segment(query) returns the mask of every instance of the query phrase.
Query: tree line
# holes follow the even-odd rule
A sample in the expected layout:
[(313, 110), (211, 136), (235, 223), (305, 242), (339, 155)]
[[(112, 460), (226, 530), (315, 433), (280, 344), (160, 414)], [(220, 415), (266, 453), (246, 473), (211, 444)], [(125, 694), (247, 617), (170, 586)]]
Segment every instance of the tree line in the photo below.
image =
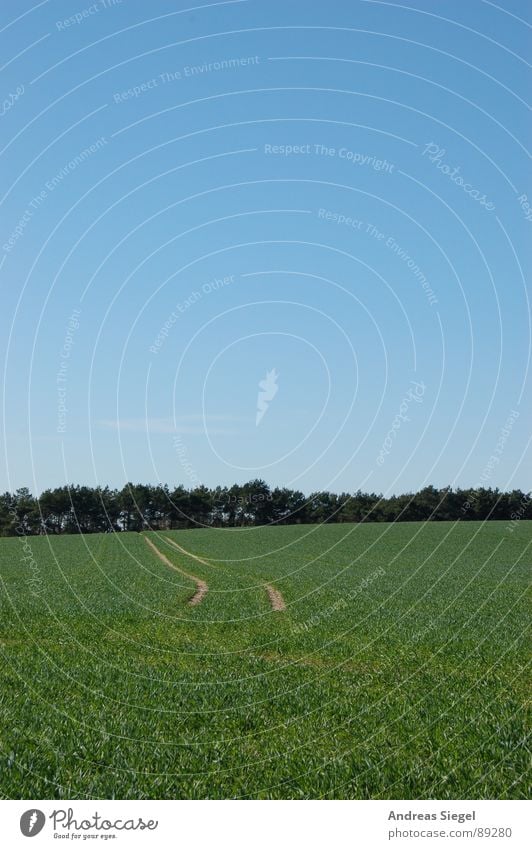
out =
[(26, 487), (0, 495), (0, 536), (110, 532), (183, 529), (206, 527), (241, 527), (274, 524), (417, 521), (492, 520), (509, 520), (532, 519), (532, 496), (519, 490), (504, 492), (490, 488), (462, 489), (426, 487), (417, 492), (387, 497), (374, 493), (335, 493), (320, 490), (307, 496), (301, 492), (284, 487), (271, 488), (262, 480), (257, 479), (244, 484), (211, 489), (204, 486), (187, 489), (180, 485), (172, 489), (165, 485), (126, 484), (122, 489), (71, 485), (45, 490), (37, 499)]

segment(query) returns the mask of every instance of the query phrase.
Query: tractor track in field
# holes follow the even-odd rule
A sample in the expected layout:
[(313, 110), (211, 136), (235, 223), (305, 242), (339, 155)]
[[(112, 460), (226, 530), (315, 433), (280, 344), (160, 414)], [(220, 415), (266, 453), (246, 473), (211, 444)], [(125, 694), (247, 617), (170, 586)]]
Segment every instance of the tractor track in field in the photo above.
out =
[(266, 588), (273, 611), (283, 611), (287, 608), (283, 597), (281, 593), (270, 584), (265, 584), (265, 588)]
[[(282, 611), (286, 610), (286, 604), (280, 591), (278, 590), (270, 584), (264, 584), (264, 588), (266, 589), (270, 602), (273, 611)], [(212, 567), (212, 563), (186, 550), (171, 538), (165, 536), (165, 540), (171, 544), (174, 548), (184, 555), (189, 557), (206, 566)]]
[(212, 564), (198, 556), (190, 552), (185, 549), (172, 539), (166, 536), (165, 539), (168, 542), (181, 553), (195, 560), (200, 563), (209, 567), (212, 567)]
[(195, 593), (189, 600), (188, 604), (194, 606), (200, 603), (203, 599), (208, 591), (208, 586), (206, 582), (194, 575), (184, 570), (177, 566), (168, 559), (163, 552), (158, 549), (151, 540), (145, 537), (146, 542), (162, 562), (170, 568), (195, 582), (197, 588)]

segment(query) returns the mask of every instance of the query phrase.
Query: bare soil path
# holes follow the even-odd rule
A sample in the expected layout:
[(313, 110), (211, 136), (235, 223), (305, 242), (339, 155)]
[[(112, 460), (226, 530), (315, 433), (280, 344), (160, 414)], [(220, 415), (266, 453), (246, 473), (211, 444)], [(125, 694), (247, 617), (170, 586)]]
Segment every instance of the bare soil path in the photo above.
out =
[(282, 594), (270, 584), (265, 585), (269, 597), (272, 608), (275, 611), (283, 611), (287, 608), (284, 600)]
[(205, 596), (208, 590), (208, 586), (206, 582), (194, 575), (180, 568), (170, 561), (154, 544), (151, 540), (145, 537), (146, 542), (163, 563), (170, 568), (195, 582), (197, 589), (193, 596), (190, 598), (188, 603), (192, 606), (199, 604)]
[[(272, 609), (275, 611), (284, 611), (286, 608), (286, 604), (282, 595), (276, 588), (269, 584), (264, 584), (268, 594)], [(184, 555), (189, 557), (206, 566), (212, 567), (212, 563), (186, 550), (171, 538), (165, 536), (165, 540), (169, 542), (174, 548)]]
[(166, 542), (167, 541), (174, 547), (184, 555), (189, 557), (206, 566), (211, 567), (212, 563), (190, 552), (185, 549), (172, 539), (168, 537), (165, 537)]

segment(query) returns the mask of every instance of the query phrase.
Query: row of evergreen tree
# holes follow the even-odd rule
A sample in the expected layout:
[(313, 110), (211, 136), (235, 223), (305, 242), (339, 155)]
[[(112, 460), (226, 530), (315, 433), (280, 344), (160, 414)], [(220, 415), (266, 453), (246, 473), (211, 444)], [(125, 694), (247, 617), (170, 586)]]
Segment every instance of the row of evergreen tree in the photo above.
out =
[(107, 488), (70, 485), (46, 490), (36, 499), (26, 487), (0, 496), (0, 536), (178, 529), (205, 527), (234, 527), (276, 524), (377, 521), (382, 522), (436, 520), (504, 520), (515, 522), (521, 519), (532, 519), (532, 496), (519, 490), (504, 492), (492, 488), (462, 489), (424, 487), (420, 492), (387, 497), (375, 493), (335, 494), (327, 491), (315, 492), (307, 497), (300, 491), (287, 488), (270, 488), (264, 481), (256, 479), (245, 484), (212, 489), (202, 486), (187, 490), (181, 485), (172, 490), (166, 485), (127, 484), (120, 490)]

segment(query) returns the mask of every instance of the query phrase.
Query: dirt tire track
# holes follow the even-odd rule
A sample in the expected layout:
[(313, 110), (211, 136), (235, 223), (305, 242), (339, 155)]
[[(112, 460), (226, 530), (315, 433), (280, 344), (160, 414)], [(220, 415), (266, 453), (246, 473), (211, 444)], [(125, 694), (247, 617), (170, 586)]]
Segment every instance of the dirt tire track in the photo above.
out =
[(168, 537), (165, 537), (165, 540), (175, 547), (178, 551), (187, 556), (208, 567), (212, 567), (212, 564), (198, 556), (188, 551), (181, 546), (172, 539)]
[[(269, 584), (264, 584), (265, 588), (268, 594), (271, 606), (273, 611), (282, 611), (286, 610), (286, 604), (282, 595), (281, 592), (271, 585)], [(165, 536), (165, 540), (171, 544), (174, 548), (184, 555), (189, 557), (206, 566), (212, 567), (212, 564), (198, 556), (186, 550), (171, 538)]]
[(147, 543), (161, 561), (170, 568), (195, 582), (197, 589), (193, 596), (189, 599), (188, 604), (194, 606), (200, 603), (203, 599), (208, 591), (208, 586), (206, 582), (194, 575), (180, 568), (170, 561), (154, 544), (149, 538), (145, 537)]
[(265, 587), (267, 591), (272, 608), (273, 611), (283, 611), (287, 608), (284, 600), (282, 594), (270, 584), (266, 584)]

